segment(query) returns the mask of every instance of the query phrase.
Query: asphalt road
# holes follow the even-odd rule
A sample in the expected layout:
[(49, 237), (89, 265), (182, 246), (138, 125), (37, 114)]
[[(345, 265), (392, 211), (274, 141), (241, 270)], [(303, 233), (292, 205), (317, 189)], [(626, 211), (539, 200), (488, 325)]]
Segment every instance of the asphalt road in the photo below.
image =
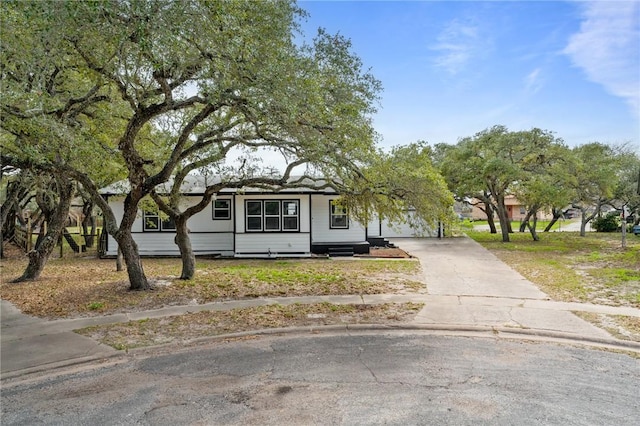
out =
[(198, 425), (221, 424), (299, 425), (310, 424), (481, 424), (638, 425), (640, 421), (640, 361), (624, 354), (552, 344), (487, 338), (442, 336), (414, 331), (380, 332), (351, 332), (272, 336), (213, 343), (189, 348), (165, 349), (161, 352), (131, 355), (127, 362), (25, 381), (2, 383), (2, 425), (49, 424), (80, 425)]

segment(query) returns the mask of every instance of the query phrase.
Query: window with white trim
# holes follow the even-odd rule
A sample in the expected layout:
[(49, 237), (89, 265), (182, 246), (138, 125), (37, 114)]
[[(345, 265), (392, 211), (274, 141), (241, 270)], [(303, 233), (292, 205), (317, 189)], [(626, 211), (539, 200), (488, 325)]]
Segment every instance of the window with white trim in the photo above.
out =
[(330, 200), (330, 229), (349, 229), (349, 222), (348, 215), (346, 207), (336, 202), (336, 200)]
[(280, 231), (281, 207), (280, 201), (276, 200), (264, 200), (264, 231)]
[(245, 200), (245, 227), (247, 232), (294, 232), (299, 231), (299, 200)]
[(172, 218), (168, 217), (162, 218), (158, 212), (148, 211), (143, 210), (143, 231), (148, 232), (175, 232), (176, 228), (175, 223)]
[(213, 204), (213, 220), (227, 220), (231, 219), (231, 199), (218, 199), (213, 201), (212, 206)]
[(246, 200), (246, 231), (263, 231), (263, 226), (262, 201), (254, 200)]
[(292, 200), (290, 201), (282, 201), (282, 227), (283, 231), (299, 231), (299, 206), (298, 201)]

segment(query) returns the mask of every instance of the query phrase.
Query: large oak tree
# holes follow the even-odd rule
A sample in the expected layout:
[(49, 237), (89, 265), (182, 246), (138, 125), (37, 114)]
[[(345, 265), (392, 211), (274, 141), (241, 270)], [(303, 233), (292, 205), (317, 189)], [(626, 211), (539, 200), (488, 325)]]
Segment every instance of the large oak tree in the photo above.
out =
[[(130, 1), (3, 3), (3, 45), (10, 47), (3, 53), (2, 90), (10, 95), (4, 98), (2, 129), (14, 137), (2, 147), (20, 167), (33, 167), (79, 182), (104, 212), (106, 229), (116, 240), (127, 264), (131, 290), (150, 289), (131, 230), (143, 198), (153, 194), (160, 184), (179, 181), (191, 169), (218, 164), (239, 186), (244, 178), (256, 180), (259, 167), (252, 163), (258, 149), (273, 149), (290, 165), (305, 165), (304, 173), (314, 177), (328, 173), (337, 181), (348, 182), (374, 150), (374, 134), (369, 119), (380, 85), (363, 67), (344, 39), (321, 32), (313, 43), (305, 44), (297, 42), (297, 22), (304, 14), (294, 3), (285, 1), (256, 2), (252, 1), (216, 2), (158, 0), (153, 2)], [(101, 162), (107, 169), (123, 167), (127, 177), (124, 213), (119, 223), (99, 192), (101, 184), (94, 174)], [(185, 223), (194, 210), (182, 212), (168, 201), (163, 207)], [(239, 151), (239, 168), (227, 167), (232, 149)], [(217, 188), (211, 186), (203, 199), (204, 205)], [(271, 174), (273, 185), (282, 183), (284, 177)]]

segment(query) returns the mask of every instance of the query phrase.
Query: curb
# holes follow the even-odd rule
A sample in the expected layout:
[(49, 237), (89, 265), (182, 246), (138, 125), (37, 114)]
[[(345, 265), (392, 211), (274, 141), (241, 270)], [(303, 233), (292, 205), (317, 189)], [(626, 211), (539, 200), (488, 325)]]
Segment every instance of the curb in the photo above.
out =
[[(640, 354), (640, 342), (627, 341), (615, 339), (592, 338), (566, 333), (543, 330), (527, 329), (520, 329), (505, 327), (453, 325), (421, 324), (342, 324), (334, 325), (262, 329), (197, 338), (187, 341), (180, 350), (190, 350), (192, 345), (201, 345), (224, 341), (230, 341), (244, 338), (268, 336), (289, 336), (297, 334), (317, 335), (321, 333), (386, 331), (390, 332), (415, 331), (429, 332), (429, 334), (460, 337), (493, 338), (501, 338), (513, 340), (524, 340), (557, 343), (575, 344), (595, 348), (607, 348), (633, 352)], [(130, 349), (128, 354), (142, 354), (158, 350), (169, 349), (175, 350), (178, 345), (177, 343), (167, 343), (159, 345)]]
[(170, 350), (174, 352), (192, 350), (194, 345), (203, 345), (246, 338), (268, 336), (314, 335), (330, 333), (369, 332), (381, 331), (390, 332), (424, 332), (428, 334), (444, 336), (535, 341), (540, 342), (577, 345), (595, 349), (608, 349), (631, 352), (640, 354), (640, 342), (587, 337), (566, 333), (543, 330), (502, 327), (462, 325), (412, 324), (343, 324), (335, 325), (262, 329), (197, 338), (183, 343), (169, 343), (115, 352), (111, 354), (85, 356), (3, 373), (1, 380), (4, 383), (21, 377), (20, 383), (40, 374), (64, 374), (67, 368), (84, 366), (88, 368), (99, 367), (104, 363), (117, 358), (125, 362), (124, 359), (139, 356), (151, 355)]
[[(114, 358), (119, 358), (126, 354), (124, 353), (116, 352), (112, 354), (86, 356), (50, 363), (43, 364), (36, 366), (2, 373), (0, 380), (4, 386), (6, 381), (10, 381), (17, 378), (22, 378), (26, 380), (41, 373), (50, 374), (63, 373), (65, 369), (72, 367), (83, 366), (95, 363), (99, 361), (104, 362)], [(99, 365), (95, 364), (97, 368)]]

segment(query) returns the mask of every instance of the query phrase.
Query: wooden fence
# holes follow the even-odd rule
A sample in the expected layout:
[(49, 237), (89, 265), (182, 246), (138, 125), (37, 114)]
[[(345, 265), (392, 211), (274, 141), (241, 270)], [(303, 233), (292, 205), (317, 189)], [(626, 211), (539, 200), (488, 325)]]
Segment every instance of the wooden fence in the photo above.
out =
[(27, 227), (23, 228), (19, 226), (16, 226), (13, 238), (14, 242), (26, 252), (31, 251), (32, 247), (32, 235), (31, 228)]
[[(95, 248), (100, 242), (100, 233), (94, 234), (82, 234), (79, 232), (70, 232), (65, 228), (58, 244), (60, 248), (60, 257), (62, 257), (64, 252), (65, 241), (67, 246), (75, 253), (85, 252), (87, 248), (85, 242), (87, 237), (93, 236), (94, 246)], [(46, 233), (46, 224), (39, 228), (39, 232), (34, 232), (33, 228), (29, 220), (25, 226), (21, 226), (17, 223), (15, 228), (15, 232), (13, 238), (14, 242), (27, 253), (34, 249), (38, 236), (42, 233)]]

